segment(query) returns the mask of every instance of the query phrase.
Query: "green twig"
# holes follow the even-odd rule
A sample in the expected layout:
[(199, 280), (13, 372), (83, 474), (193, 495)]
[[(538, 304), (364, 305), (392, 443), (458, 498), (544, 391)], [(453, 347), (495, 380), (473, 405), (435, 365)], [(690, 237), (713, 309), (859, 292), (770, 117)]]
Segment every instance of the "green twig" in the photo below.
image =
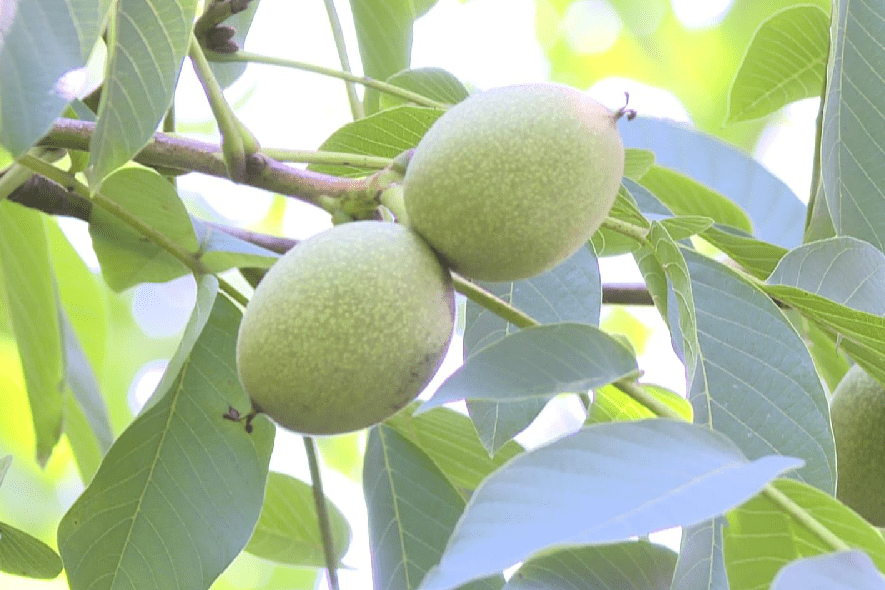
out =
[(196, 36), (192, 34), (189, 52), (195, 71), (207, 97), (222, 138), (222, 150), (231, 180), (240, 183), (245, 181), (247, 172), (246, 165), (246, 158), (259, 150), (260, 146), (255, 138), (251, 133), (238, 119), (224, 97), (222, 89), (215, 78), (201, 46)]
[(763, 490), (764, 494), (784, 511), (794, 518), (797, 522), (822, 541), (833, 551), (848, 551), (854, 549), (825, 526), (811, 514), (771, 484), (767, 484)]
[(613, 383), (615, 387), (660, 417), (669, 418), (679, 420), (684, 420), (677, 411), (664, 403), (633, 380), (623, 380)]
[(612, 231), (619, 233), (636, 241), (643, 245), (648, 245), (648, 240), (647, 238), (649, 230), (640, 226), (614, 218), (609, 216), (603, 221), (602, 226)]
[[(352, 73), (346, 49), (345, 41), (340, 21), (333, 0), (324, 0), (325, 5), (342, 70), (347, 73)], [(346, 90), (351, 109), (352, 115), (355, 120), (363, 118), (365, 114), (363, 106), (357, 94), (354, 81), (345, 81)]]
[(294, 60), (269, 56), (243, 51), (231, 54), (225, 54), (214, 52), (207, 52), (206, 57), (212, 61), (231, 62), (247, 62), (286, 67), (314, 73), (356, 83), (396, 96), (423, 106), (443, 109), (447, 109), (452, 105), (435, 101), (417, 93), (383, 82), (370, 78)]
[(455, 289), (471, 300), (518, 327), (523, 328), (538, 326), (539, 322), (528, 315), (475, 284), (452, 272), (453, 281)]
[(339, 590), (337, 571), (337, 563), (334, 546), (334, 541), (323, 488), (315, 440), (309, 436), (304, 436), (303, 440), (306, 451), (311, 477), (313, 493), (326, 563), (330, 589)]

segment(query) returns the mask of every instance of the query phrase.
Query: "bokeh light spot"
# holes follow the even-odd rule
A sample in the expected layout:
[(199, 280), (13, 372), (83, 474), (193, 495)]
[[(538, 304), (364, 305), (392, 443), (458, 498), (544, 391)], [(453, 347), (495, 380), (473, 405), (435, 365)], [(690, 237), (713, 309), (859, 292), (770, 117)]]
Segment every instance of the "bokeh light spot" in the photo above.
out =
[(618, 14), (606, 0), (579, 0), (570, 5), (566, 12), (563, 22), (563, 30), (569, 44), (576, 53), (583, 54), (596, 54), (605, 52), (612, 47), (617, 40), (622, 28), (622, 23)]

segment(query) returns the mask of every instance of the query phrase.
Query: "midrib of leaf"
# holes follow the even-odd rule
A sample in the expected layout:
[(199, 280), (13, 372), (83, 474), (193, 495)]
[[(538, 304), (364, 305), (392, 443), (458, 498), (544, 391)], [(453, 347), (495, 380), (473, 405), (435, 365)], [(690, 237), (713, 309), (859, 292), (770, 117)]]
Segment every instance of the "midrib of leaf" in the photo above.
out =
[(401, 525), (402, 520), (399, 511), (399, 506), (398, 497), (392, 476), (392, 470), (391, 462), (388, 456), (388, 451), (383, 428), (378, 428), (379, 440), (381, 444), (384, 459), (386, 476), (391, 490), (391, 494), (394, 499), (393, 506), (401, 551), (403, 558), (403, 569), (407, 584), (407, 588), (412, 588), (408, 564), (408, 557), (404, 541), (405, 535)]
[(131, 542), (133, 530), (142, 510), (142, 506), (146, 493), (152, 482), (154, 472), (162, 452), (163, 446), (176, 410), (177, 403), (183, 390), (184, 379), (190, 364), (190, 356), (183, 363), (177, 385), (174, 390), (166, 393), (172, 396), (168, 410), (168, 415), (154, 456), (144, 485), (136, 504), (135, 512), (131, 518), (125, 541), (122, 548), (109, 588), (114, 588), (119, 574), (122, 568), (121, 566)]

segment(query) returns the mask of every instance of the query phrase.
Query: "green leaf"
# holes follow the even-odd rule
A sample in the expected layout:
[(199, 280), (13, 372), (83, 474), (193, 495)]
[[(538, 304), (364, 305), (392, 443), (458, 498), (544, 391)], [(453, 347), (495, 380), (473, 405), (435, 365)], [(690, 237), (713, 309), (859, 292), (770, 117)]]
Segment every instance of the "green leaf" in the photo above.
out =
[(462, 414), (447, 408), (438, 408), (416, 416), (411, 415), (416, 404), (405, 411), (399, 412), (384, 422), (426, 453), (459, 491), (468, 495), (480, 484), (482, 480), (513, 457), (523, 452), (522, 446), (511, 440), (501, 445), (493, 457), (489, 456), (470, 419)]
[(663, 203), (677, 215), (696, 215), (708, 217), (719, 223), (752, 233), (752, 224), (744, 211), (733, 202), (721, 194), (699, 182), (674, 170), (655, 165), (641, 178), (641, 184), (648, 189)]
[[(419, 94), (429, 99), (444, 103), (455, 104), (466, 98), (469, 94), (463, 84), (453, 75), (447, 71), (440, 68), (420, 68), (401, 71), (388, 78), (387, 83)], [(410, 102), (403, 98), (385, 93), (380, 93), (380, 108), (384, 109)]]
[(243, 426), (221, 417), (232, 406), (245, 415), (251, 404), (240, 386), (235, 367), (235, 342), (241, 313), (225, 297), (217, 297), (217, 280), (210, 275), (199, 280), (196, 310), (152, 402), (115, 442), (89, 486), (63, 518), (57, 534), (71, 589), (158, 588), (206, 590), (246, 544), (260, 513), (275, 429), (267, 419), (259, 416), (250, 435)]
[(653, 152), (648, 150), (633, 148), (627, 148), (625, 151), (625, 159), (624, 176), (633, 180), (638, 180), (655, 164), (655, 156)]
[[(449, 481), (432, 460), (418, 447), (390, 427), (380, 424), (370, 430), (365, 457), (363, 483), (369, 519), (369, 532), (374, 586), (375, 590), (412, 590), (418, 587), (428, 570), (439, 561), (449, 536), (464, 508), (464, 501)], [(471, 590), (495, 589), (502, 586), (493, 579), (469, 586)]]
[[(413, 0), (349, 0), (354, 21), (364, 75), (383, 81), (392, 75), (409, 67), (411, 54), (413, 21), (418, 17)], [(379, 92), (367, 88), (364, 101), (367, 114), (372, 114), (379, 109)]]
[[(653, 211), (656, 213), (661, 212), (665, 215), (673, 215), (647, 189), (628, 179), (624, 178), (612, 208), (609, 212), (609, 217), (645, 228), (650, 227), (650, 223), (643, 213), (636, 197), (647, 197), (648, 203), (660, 206), (660, 211)], [(618, 255), (633, 252), (639, 248), (641, 244), (634, 239), (605, 227), (600, 227), (591, 238), (591, 242), (595, 250), (601, 257)]]
[[(585, 423), (589, 424), (616, 421), (631, 421), (656, 417), (652, 411), (633, 399), (613, 385), (607, 385), (594, 391), (593, 402), (590, 406), (587, 419)], [(660, 401), (679, 413), (681, 417), (687, 421), (692, 421), (693, 411), (691, 406), (685, 398), (679, 394), (663, 387), (644, 383), (639, 385)]]
[[(598, 326), (602, 299), (602, 290), (598, 264), (592, 244), (588, 244), (556, 267), (536, 277), (511, 283), (493, 283), (477, 282), (480, 286), (524, 312), (542, 324), (569, 321), (584, 323)], [(527, 427), (538, 415), (548, 400), (535, 398), (506, 402), (474, 400), (468, 401), (468, 409), (485, 447), (491, 453), (496, 453), (501, 446)], [(467, 300), (464, 340), (464, 352), (467, 357), (519, 329), (515, 326), (472, 301)]]
[(585, 590), (670, 590), (677, 557), (676, 553), (665, 547), (642, 541), (596, 547), (592, 546), (565, 549), (526, 561), (512, 576), (504, 590), (538, 590), (542, 588), (579, 588)]
[(726, 519), (720, 516), (699, 524), (682, 528), (682, 539), (673, 580), (672, 590), (692, 590), (702, 588), (712, 590), (728, 590), (728, 582), (722, 552), (722, 529)]
[(665, 229), (673, 241), (679, 241), (702, 233), (713, 225), (714, 221), (707, 217), (702, 216), (680, 215), (674, 217), (662, 219), (657, 223)]
[(173, 2), (152, 0), (119, 0), (115, 3), (114, 24), (108, 45), (108, 62), (95, 131), (90, 143), (91, 167), (86, 171), (91, 185), (97, 191), (106, 176), (130, 160), (151, 138), (172, 102), (183, 60), (188, 51), (198, 0), (177, 0)]
[(478, 399), (503, 401), (552, 396), (559, 393), (585, 392), (628, 376), (637, 371), (636, 359), (618, 340), (590, 325), (574, 323), (557, 323), (524, 329), (484, 348), (469, 358), (464, 365), (444, 382), (430, 400), (423, 404), (419, 413), (449, 402), (465, 399)]
[[(308, 484), (284, 474), (271, 472), (268, 477), (264, 501), (258, 521), (245, 550), (254, 555), (279, 563), (302, 566), (325, 567), (326, 564), (312, 487)], [(339, 562), (347, 551), (351, 537), (350, 527), (345, 517), (336, 506), (326, 499), (327, 506), (335, 548), (334, 555)]]
[(821, 176), (827, 205), (837, 235), (852, 236), (871, 243), (880, 250), (885, 250), (885, 169), (878, 165), (885, 157), (885, 114), (874, 97), (885, 95), (885, 82), (880, 71), (885, 39), (885, 29), (870, 24), (885, 20), (885, 7), (879, 3), (850, 2), (846, 0), (838, 0), (833, 3), (833, 17), (830, 31), (832, 43), (828, 72), (822, 133)]
[(191, 218), (199, 243), (199, 257), (207, 271), (213, 273), (218, 273), (231, 268), (243, 267), (256, 268), (269, 268), (279, 259), (280, 255), (215, 228), (196, 218)]
[(22, 154), (44, 135), (53, 122), (81, 89), (86, 77), (85, 65), (105, 23), (105, 16), (111, 4), (110, 0), (11, 0), (3, 3), (0, 50), (0, 142), (15, 158)]
[(702, 238), (726, 254), (741, 265), (746, 271), (760, 279), (767, 278), (787, 251), (783, 247), (758, 240), (726, 226), (718, 227), (714, 226), (701, 233)]
[(830, 425), (826, 395), (804, 342), (778, 308), (765, 293), (723, 265), (691, 251), (683, 250), (690, 274), (696, 311), (700, 359), (698, 370), (689, 383), (689, 398), (695, 411), (695, 420), (729, 436), (749, 458), (775, 453), (802, 458), (806, 464), (794, 476), (829, 493), (835, 490), (835, 446)]
[[(768, 587), (781, 567), (798, 558), (814, 556), (832, 551), (832, 547), (806, 528), (804, 524), (789, 515), (767, 495), (762, 494), (728, 513), (729, 526), (723, 529), (725, 555), (731, 590)], [(788, 480), (778, 480), (773, 483), (774, 487), (847, 545), (854, 548), (863, 549), (881, 570), (885, 565), (885, 540), (876, 528), (828, 494), (799, 482)]]
[(813, 588), (817, 590), (882, 590), (885, 586), (882, 575), (867, 555), (859, 551), (834, 553), (796, 561), (786, 566), (778, 573), (771, 586), (771, 590), (794, 590), (798, 588)]
[[(738, 205), (752, 220), (753, 234), (760, 240), (788, 248), (800, 245), (803, 236), (806, 208), (789, 187), (748, 154), (720, 139), (676, 122), (639, 116), (628, 124), (618, 127), (626, 147), (653, 150), (658, 165), (671, 169), (688, 177), (732, 201), (728, 208)], [(719, 221), (717, 216), (697, 211), (685, 211), (673, 209), (674, 213), (688, 213), (705, 215)]]
[[(444, 111), (432, 108), (403, 105), (386, 110), (345, 125), (333, 133), (320, 147), (320, 151), (338, 152), (394, 158), (403, 152), (415, 147), (426, 132)], [(376, 172), (376, 170), (347, 165), (311, 164), (308, 169), (315, 172), (339, 176), (358, 177)]]
[(807, 318), (839, 335), (838, 345), (877, 379), (885, 380), (885, 310), (882, 303), (881, 290), (885, 280), (885, 256), (867, 243), (848, 237), (825, 239), (807, 244), (787, 253), (772, 274), (765, 288), (768, 293), (794, 307)]
[[(242, 49), (261, 0), (250, 0), (245, 9), (225, 19), (224, 24), (233, 27), (235, 32), (231, 40)], [(218, 83), (222, 88), (226, 89), (239, 79), (245, 71), (248, 64), (247, 62), (222, 62), (210, 61), (210, 67)]]
[(764, 117), (792, 102), (807, 98), (820, 96), (824, 78), (829, 47), (829, 14), (817, 5), (806, 4), (787, 7), (775, 13), (762, 23), (756, 31), (730, 87), (727, 121), (731, 123)]
[(773, 455), (749, 462), (729, 440), (703, 426), (661, 419), (632, 422), (615, 422), (590, 426), (515, 458), (484, 481), (472, 496), (438, 565), (427, 574), (421, 590), (447, 590), (465, 582), (501, 570), (546, 548), (562, 545), (615, 543), (670, 527), (701, 522), (749, 499), (780, 472), (800, 465), (801, 460)]
[(12, 455), (6, 455), (0, 459), (0, 485), (2, 485), (3, 481), (8, 470), (11, 465), (12, 461)]
[(57, 553), (45, 543), (18, 529), (4, 523), (0, 522), (0, 571), (19, 576), (38, 579), (55, 579), (62, 570), (62, 562)]
[(44, 466), (61, 435), (63, 402), (62, 391), (64, 363), (57, 308), (57, 296), (54, 277), (41, 214), (35, 211), (3, 200), (0, 204), (0, 270), (5, 291), (6, 311), (11, 321), (20, 357), (30, 404), (36, 441), (36, 460)]
[[(112, 290), (121, 291), (142, 282), (164, 282), (189, 273), (188, 269), (177, 259), (136, 230), (100, 207), (94, 206), (91, 213), (89, 230), (104, 278)], [(193, 226), (184, 205), (169, 182), (155, 171), (130, 166), (113, 173), (104, 180), (101, 192), (143, 223), (156, 230), (188, 252), (196, 252), (199, 247)]]

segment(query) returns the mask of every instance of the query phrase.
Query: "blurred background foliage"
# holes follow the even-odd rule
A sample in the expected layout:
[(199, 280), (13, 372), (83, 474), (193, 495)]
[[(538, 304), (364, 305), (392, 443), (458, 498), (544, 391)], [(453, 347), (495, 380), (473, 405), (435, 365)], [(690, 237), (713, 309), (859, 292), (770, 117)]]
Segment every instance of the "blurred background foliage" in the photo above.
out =
[[(691, 11), (691, 3), (666, 0), (535, 0), (535, 37), (524, 42), (538, 44), (548, 60), (549, 79), (586, 89), (608, 78), (632, 80), (673, 93), (695, 126), (751, 153), (765, 127), (776, 117), (729, 125), (725, 125), (728, 90), (755, 29), (772, 13), (798, 3), (787, 0), (737, 0), (723, 3), (717, 23), (695, 23), (676, 10)], [(164, 286), (143, 285), (119, 294), (109, 290), (98, 272), (81, 258), (55, 219), (45, 218), (60, 300), (74, 326), (98, 378), (116, 437), (124, 430), (159, 378), (165, 362), (173, 353), (193, 303), (192, 280), (184, 277)], [(18, 353), (6, 313), (0, 313), (0, 456), (11, 454), (15, 459), (0, 491), (0, 520), (23, 529), (55, 547), (55, 531), (64, 513), (83, 488), (65, 437), (43, 469), (34, 460), (34, 438)], [(316, 571), (278, 566), (243, 553), (213, 587), (217, 589), (252, 588), (272, 589), (313, 587)], [(358, 434), (320, 440), (325, 465), (352, 481), (359, 481), (363, 436)], [(603, 313), (603, 328), (626, 335), (639, 354), (646, 350), (651, 333), (649, 325), (654, 310), (609, 309)], [(254, 228), (280, 233), (286, 200), (278, 196)], [(63, 578), (48, 582), (0, 575), (0, 588), (66, 588)], [(195, 204), (215, 218), (210, 200), (202, 199)], [(495, 2), (506, 28), (506, 2)], [(146, 324), (144, 318), (164, 318), (162, 325)], [(487, 43), (495, 44), (495, 29), (489, 29)], [(318, 35), (328, 35), (323, 23), (317, 23)], [(202, 125), (191, 120), (185, 129), (196, 130)], [(827, 0), (809, 2), (830, 10)], [(483, 3), (489, 0), (465, 0), (462, 5)], [(344, 1), (339, 3), (343, 18), (348, 18)], [(464, 80), (470, 85), (480, 86), (483, 80)], [(458, 39), (451, 39), (451, 50), (457, 50)], [(248, 104), (250, 89), (239, 100)], [(266, 6), (285, 0), (262, 0)], [(331, 122), (330, 130), (345, 122)], [(434, 19), (433, 9), (423, 18)]]

